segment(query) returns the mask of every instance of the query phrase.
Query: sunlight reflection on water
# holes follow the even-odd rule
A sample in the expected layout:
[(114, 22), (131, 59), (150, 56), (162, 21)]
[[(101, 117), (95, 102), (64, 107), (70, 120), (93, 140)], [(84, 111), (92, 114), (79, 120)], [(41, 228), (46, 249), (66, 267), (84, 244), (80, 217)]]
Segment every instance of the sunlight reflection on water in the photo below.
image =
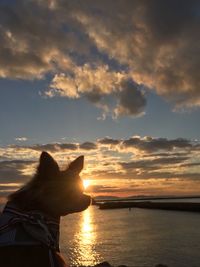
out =
[(108, 261), (115, 266), (122, 264), (133, 267), (149, 267), (161, 263), (171, 267), (199, 267), (200, 257), (199, 253), (200, 249), (200, 231), (198, 231), (200, 222), (200, 213), (194, 213), (156, 210), (134, 209), (130, 211), (128, 209), (110, 210), (99, 210), (96, 206), (91, 206), (86, 211), (67, 216), (62, 218), (61, 229), (61, 252), (66, 260), (69, 259), (70, 266), (89, 266), (104, 261)]
[(96, 240), (96, 233), (93, 228), (94, 226), (92, 219), (93, 214), (91, 209), (88, 209), (82, 213), (82, 216), (80, 224), (80, 231), (76, 236), (78, 242), (77, 251), (78, 258), (79, 263), (83, 263), (84, 261), (84, 264), (89, 265), (96, 263), (96, 256), (97, 256), (94, 249), (94, 245)]
[(87, 266), (89, 265), (93, 265), (97, 263), (101, 260), (95, 248), (96, 244), (96, 235), (97, 233), (95, 227), (93, 215), (94, 209), (89, 208), (77, 216), (79, 217), (77, 221), (76, 220), (77, 225), (74, 225), (74, 221), (71, 223), (73, 224), (71, 230), (75, 229), (73, 237), (73, 239), (70, 243), (70, 248), (68, 248), (68, 253), (70, 256), (70, 263), (75, 266), (79, 265), (83, 265)]

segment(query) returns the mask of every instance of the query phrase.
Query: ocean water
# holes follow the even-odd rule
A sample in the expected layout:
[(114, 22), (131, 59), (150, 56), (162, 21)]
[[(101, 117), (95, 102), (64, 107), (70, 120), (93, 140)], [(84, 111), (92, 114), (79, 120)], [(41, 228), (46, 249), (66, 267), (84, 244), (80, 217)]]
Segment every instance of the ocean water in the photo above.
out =
[(66, 216), (61, 220), (61, 251), (67, 262), (73, 265), (93, 265), (102, 261), (108, 261), (114, 265), (124, 264), (133, 267), (152, 267), (160, 263), (168, 265), (170, 267), (200, 267), (200, 213), (154, 210), (139, 209), (135, 208), (130, 211), (128, 209), (106, 210), (99, 210), (97, 206), (92, 206), (83, 212)]

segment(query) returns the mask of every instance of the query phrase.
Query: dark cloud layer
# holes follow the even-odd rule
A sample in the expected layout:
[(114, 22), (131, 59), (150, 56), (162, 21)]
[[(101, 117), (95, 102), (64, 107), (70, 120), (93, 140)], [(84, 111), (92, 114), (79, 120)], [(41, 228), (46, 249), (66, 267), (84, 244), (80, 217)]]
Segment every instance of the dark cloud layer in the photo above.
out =
[[(190, 186), (190, 192), (197, 192), (199, 187), (200, 171), (199, 172), (200, 160), (199, 152), (200, 150), (199, 142), (180, 138), (174, 139), (134, 136), (127, 139), (115, 139), (107, 137), (93, 141), (89, 141), (82, 143), (63, 143), (41, 144), (26, 146), (15, 145), (4, 147), (0, 147), (0, 194), (4, 196), (22, 184), (29, 180), (34, 173), (41, 151), (46, 150), (52, 154), (62, 167), (66, 167), (65, 164), (80, 155), (85, 155), (86, 167), (82, 175), (83, 178), (97, 181), (90, 187), (90, 191), (98, 194), (115, 193), (124, 194), (130, 192), (155, 192), (159, 193), (158, 190), (168, 190), (170, 183), (171, 193), (174, 189), (187, 192), (187, 187), (183, 188), (185, 186)], [(129, 184), (135, 186), (129, 190)], [(151, 185), (151, 189), (147, 188)]]
[[(12, 145), (7, 147), (14, 149), (18, 151), (25, 149), (26, 150), (44, 151), (46, 150), (53, 153), (56, 152), (67, 152), (69, 151), (80, 152), (80, 150), (96, 150), (100, 149), (105, 146), (109, 146), (111, 151), (121, 151), (121, 153), (128, 151), (136, 152), (134, 151), (144, 152), (143, 157), (147, 157), (152, 156), (164, 158), (166, 157), (183, 158), (187, 156), (192, 152), (198, 153), (200, 149), (199, 142), (183, 138), (170, 139), (164, 138), (157, 138), (149, 136), (142, 137), (140, 136), (133, 136), (127, 139), (115, 139), (108, 137), (98, 139), (94, 142), (89, 141), (82, 143), (59, 143), (41, 144), (26, 146)], [(0, 155), (1, 160), (7, 157), (4, 153), (4, 157)]]
[(143, 151), (151, 153), (162, 150), (169, 151), (171, 151), (176, 148), (182, 149), (181, 148), (185, 149), (189, 149), (193, 147), (193, 146), (190, 140), (181, 138), (168, 140), (169, 139), (163, 138), (157, 138), (147, 137), (143, 138), (137, 137), (130, 137), (132, 138), (123, 141), (122, 143), (122, 147), (129, 148), (135, 148), (140, 150)]
[(121, 63), (127, 64), (130, 68), (130, 72), (136, 81), (145, 83), (147, 86), (155, 88), (158, 93), (167, 99), (175, 103), (176, 107), (199, 105), (199, 78), (198, 71), (200, 62), (198, 57), (195, 56), (199, 54), (199, 33), (200, 18), (199, 13), (200, 5), (199, 1), (195, 0), (190, 1), (184, 0), (165, 0), (161, 1), (157, 0), (135, 0), (137, 1), (128, 0), (126, 1), (109, 1), (98, 1), (94, 2), (88, 1), (84, 5), (73, 8), (74, 12), (78, 11), (77, 17), (84, 27), (86, 31), (98, 48), (117, 60)]
[(30, 148), (34, 150), (43, 151), (47, 150), (48, 151), (53, 152), (61, 150), (75, 150), (77, 149), (77, 145), (72, 143), (64, 143), (62, 144), (56, 143), (54, 144), (49, 144), (39, 145), (31, 146)]
[(106, 138), (100, 139), (99, 138), (98, 142), (103, 145), (118, 145), (120, 142), (120, 140), (114, 139), (108, 137), (104, 137)]
[(179, 164), (189, 159), (189, 157), (169, 157), (165, 158), (157, 158), (150, 160), (142, 160), (138, 161), (126, 162), (120, 163), (121, 167), (127, 171), (131, 169), (136, 169), (138, 168), (146, 170), (152, 169), (153, 170), (162, 169), (163, 167), (167, 167), (167, 166)]
[(115, 109), (115, 113), (117, 116), (122, 115), (132, 115), (136, 116), (138, 115), (142, 115), (146, 106), (146, 99), (144, 95), (139, 87), (139, 85), (130, 80), (131, 79), (123, 81), (121, 85), (122, 89), (118, 94), (118, 103), (116, 108)]
[[(198, 56), (200, 52), (200, 40), (199, 36), (200, 24), (200, 2), (196, 0), (122, 0), (111, 1), (98, 0), (72, 1), (64, 0), (45, 1), (41, 0), (29, 1), (22, 0), (15, 2), (9, 1), (0, 3), (0, 77), (19, 79), (39, 79), (50, 73), (55, 75), (46, 94), (52, 97), (56, 94), (65, 97), (74, 98), (85, 97), (94, 104), (103, 109), (107, 114), (110, 108), (115, 116), (127, 115), (136, 116), (143, 114), (146, 106), (146, 97), (143, 92), (144, 84), (146, 89), (150, 88), (169, 101), (173, 102), (176, 109), (179, 108), (200, 106), (200, 80), (199, 75), (200, 61)], [(108, 104), (107, 98), (109, 95), (115, 102), (114, 107)], [(131, 85), (126, 82), (131, 81)]]
[(0, 164), (0, 183), (23, 183), (29, 180), (30, 178), (30, 176), (23, 173), (23, 170), (34, 163), (36, 163), (32, 161), (20, 160), (12, 160), (8, 161), (1, 161)]
[(97, 148), (97, 145), (95, 143), (91, 142), (85, 142), (81, 144), (80, 144), (79, 148), (81, 149), (88, 150), (93, 150)]

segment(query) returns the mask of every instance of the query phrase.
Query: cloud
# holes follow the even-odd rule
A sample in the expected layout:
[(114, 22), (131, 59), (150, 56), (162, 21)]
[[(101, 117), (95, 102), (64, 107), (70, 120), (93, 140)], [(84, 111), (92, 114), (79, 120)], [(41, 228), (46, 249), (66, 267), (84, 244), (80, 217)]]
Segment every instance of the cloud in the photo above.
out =
[(193, 162), (189, 163), (181, 164), (181, 167), (196, 167), (200, 166), (200, 162)]
[(122, 167), (124, 170), (129, 171), (132, 169), (134, 170), (136, 169), (153, 170), (162, 169), (163, 167), (167, 168), (165, 167), (169, 168), (169, 166), (175, 166), (189, 159), (189, 157), (163, 157), (165, 158), (160, 157), (159, 158), (155, 158), (151, 160), (142, 160), (138, 161), (126, 162), (119, 163)]
[(76, 98), (81, 96), (81, 94), (85, 94), (89, 98), (95, 102), (98, 101), (101, 95), (107, 95), (113, 92), (115, 92), (120, 85), (120, 83), (125, 74), (120, 72), (111, 71), (108, 66), (104, 65), (100, 65), (95, 67), (85, 64), (85, 65), (78, 67), (77, 66), (73, 69), (71, 69), (71, 75), (67, 75), (63, 73), (55, 76), (51, 83), (50, 87), (54, 89), (49, 92), (50, 96), (56, 94), (56, 93), (65, 96), (72, 98)]
[(27, 147), (26, 148), (38, 151), (45, 151), (45, 150), (50, 152), (54, 152), (64, 150), (76, 150), (78, 148), (76, 144), (72, 143), (65, 143), (61, 144), (57, 143), (50, 143), (52, 144), (47, 144), (35, 145)]
[(27, 137), (16, 137), (15, 140), (17, 141), (24, 142), (22, 141), (27, 141), (28, 140)]
[[(200, 46), (199, 44), (200, 40), (198, 35), (200, 18), (199, 13), (200, 6), (199, 1), (195, 0), (188, 2), (187, 0), (163, 1), (154, 0), (152, 1), (145, 0), (139, 1), (127, 1), (116, 1), (114, 6), (112, 2), (106, 3), (97, 1), (95, 6), (88, 6), (84, 10), (80, 9), (77, 18), (84, 26), (91, 39), (93, 39), (97, 47), (103, 52), (129, 67), (129, 72), (137, 83), (142, 83), (149, 87), (154, 89), (157, 93), (173, 103), (178, 108), (183, 107), (200, 106), (199, 81), (198, 71), (200, 64), (199, 58), (195, 56), (199, 53)], [(92, 12), (95, 7), (97, 12)]]
[(104, 137), (106, 138), (99, 139), (98, 142), (99, 143), (103, 145), (118, 145), (120, 142), (120, 140), (115, 139), (108, 137)]
[(122, 142), (122, 148), (131, 148), (149, 153), (157, 152), (162, 151), (172, 151), (176, 149), (181, 149), (188, 150), (195, 147), (190, 140), (182, 138), (172, 139), (170, 140), (166, 138), (158, 138), (146, 137), (142, 138), (138, 136), (134, 136)]
[(26, 149), (24, 150), (28, 150), (43, 151), (48, 151), (52, 153), (58, 152), (71, 151), (79, 151), (79, 149), (84, 150), (93, 150), (97, 149), (97, 144), (92, 142), (84, 142), (84, 143), (77, 144), (79, 143), (57, 143), (43, 144), (39, 144), (27, 146), (18, 146), (12, 145), (13, 150), (15, 148), (21, 150)]
[(120, 187), (122, 188), (115, 186), (113, 186), (109, 185), (111, 186), (97, 185), (93, 185), (91, 186), (87, 189), (88, 194), (89, 193), (95, 193), (97, 195), (101, 194), (101, 195), (105, 194), (109, 195), (114, 193), (115, 194), (129, 193), (130, 195), (130, 193), (134, 194), (135, 193), (135, 189), (134, 189), (130, 187)]
[(28, 172), (25, 172), (29, 169), (27, 168), (32, 168), (32, 166), (36, 163), (32, 161), (20, 160), (12, 160), (8, 161), (1, 161), (0, 164), (0, 174), (1, 188), (3, 183), (7, 185), (11, 183), (16, 185), (16, 183), (20, 185), (22, 183), (27, 182), (30, 178), (31, 177)]
[(95, 143), (91, 142), (85, 142), (79, 145), (80, 150), (81, 149), (86, 150), (96, 150), (97, 149), (97, 145)]
[[(95, 67), (85, 64), (84, 66), (72, 68), (71, 73), (67, 75), (63, 73), (54, 77), (50, 86), (50, 90), (45, 93), (47, 96), (52, 97), (58, 95), (63, 97), (74, 98), (86, 97), (87, 99), (98, 107), (103, 109), (105, 114), (110, 112), (117, 117), (124, 115), (138, 116), (144, 114), (144, 110), (146, 106), (146, 100), (144, 92), (144, 87), (142, 91), (142, 86), (134, 82), (128, 75), (123, 72), (111, 71), (107, 65), (100, 65)], [(112, 97), (113, 101), (110, 100)]]
[[(40, 1), (22, 1), (15, 3), (1, 4), (0, 15), (0, 37), (1, 43), (0, 56), (1, 60), (0, 69), (0, 77), (27, 79), (43, 78), (45, 74), (50, 73), (58, 72), (63, 69), (68, 70), (73, 63), (69, 54), (75, 52), (77, 54), (87, 53), (89, 45), (86, 35), (82, 34), (82, 36), (74, 33), (73, 28), (74, 23), (69, 12), (65, 12), (65, 19), (60, 12), (53, 8), (49, 3)], [(67, 25), (69, 25), (69, 30), (67, 30)]]
[(188, 188), (183, 188), (183, 185), (187, 186), (192, 193), (192, 188), (189, 183), (193, 184), (193, 192), (196, 192), (199, 187), (200, 171), (199, 141), (179, 138), (175, 139), (135, 136), (125, 139), (115, 139), (108, 137), (81, 143), (57, 143), (41, 144), (22, 146), (16, 145), (0, 147), (0, 192), (4, 196), (20, 184), (27, 182), (33, 175), (35, 171), (41, 151), (45, 150), (49, 151), (58, 162), (61, 168), (65, 168), (71, 160), (82, 154), (85, 156), (85, 167), (81, 175), (85, 179), (89, 179), (95, 182), (90, 186), (94, 193), (99, 194), (114, 193), (123, 195), (128, 193), (132, 194), (149, 193), (153, 192), (158, 194), (161, 191), (164, 195), (164, 192), (186, 192)]
[(119, 92), (118, 97), (119, 98), (117, 106), (115, 109), (115, 113), (117, 117), (120, 115), (124, 115), (139, 116), (144, 114), (144, 110), (146, 106), (146, 99), (143, 92), (139, 89), (139, 85), (134, 82), (131, 80), (124, 80), (121, 85), (123, 89)]
[(161, 1), (156, 0), (94, 1), (89, 0), (67, 1), (58, 0), (52, 1), (22, 1), (6, 4), (2, 1), (0, 11), (0, 77), (16, 79), (40, 79), (49, 74), (54, 76), (46, 93), (52, 97), (56, 95), (63, 97), (74, 98), (84, 97), (108, 114), (110, 109), (117, 116), (139, 116), (145, 112), (146, 100), (143, 90), (153, 90), (165, 99), (173, 103), (175, 109), (188, 108), (200, 106), (200, 80), (199, 76), (200, 62), (198, 55), (200, 51), (199, 27), (200, 19), (199, 13), (200, 5), (198, 0), (165, 0)]

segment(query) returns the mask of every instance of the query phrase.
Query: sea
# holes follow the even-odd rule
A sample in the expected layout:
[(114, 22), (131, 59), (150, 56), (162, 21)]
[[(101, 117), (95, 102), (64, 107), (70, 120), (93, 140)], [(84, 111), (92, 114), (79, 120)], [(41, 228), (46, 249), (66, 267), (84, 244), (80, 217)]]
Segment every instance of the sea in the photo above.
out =
[[(153, 267), (158, 264), (164, 264), (170, 267), (200, 267), (200, 213), (176, 211), (152, 210), (135, 208), (129, 209), (101, 210), (96, 206), (91, 206), (83, 212), (70, 215), (62, 218), (61, 222), (60, 245), (62, 254), (67, 262), (73, 266), (91, 266), (106, 260), (115, 267), (123, 264), (132, 267)], [(181, 201), (200, 202), (200, 199), (185, 199)]]

